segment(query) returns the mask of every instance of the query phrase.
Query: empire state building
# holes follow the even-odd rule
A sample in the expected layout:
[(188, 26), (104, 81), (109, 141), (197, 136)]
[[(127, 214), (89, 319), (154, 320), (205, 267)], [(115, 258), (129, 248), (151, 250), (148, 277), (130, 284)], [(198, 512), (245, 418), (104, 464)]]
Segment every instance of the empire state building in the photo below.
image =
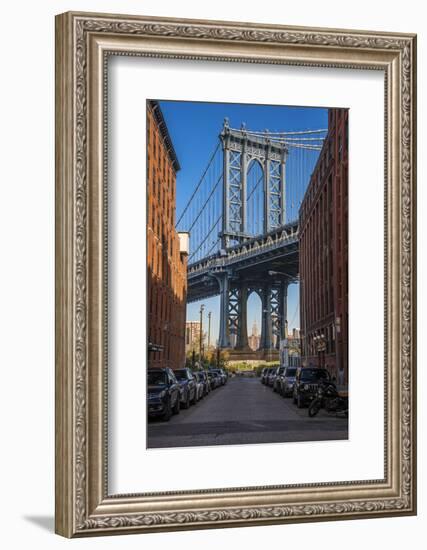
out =
[(258, 349), (260, 345), (260, 337), (257, 324), (255, 319), (252, 328), (252, 332), (250, 336), (248, 338), (248, 344), (250, 348), (254, 351), (258, 350)]

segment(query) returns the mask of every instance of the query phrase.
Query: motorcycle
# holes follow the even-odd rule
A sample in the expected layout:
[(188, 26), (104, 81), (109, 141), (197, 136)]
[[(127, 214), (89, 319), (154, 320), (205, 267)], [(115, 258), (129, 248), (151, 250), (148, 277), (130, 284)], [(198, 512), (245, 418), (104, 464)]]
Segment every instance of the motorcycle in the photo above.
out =
[(329, 413), (341, 414), (348, 418), (348, 397), (344, 397), (340, 396), (334, 383), (329, 381), (320, 383), (318, 387), (316, 396), (312, 401), (308, 409), (308, 416), (313, 417), (317, 415), (321, 408), (323, 408)]

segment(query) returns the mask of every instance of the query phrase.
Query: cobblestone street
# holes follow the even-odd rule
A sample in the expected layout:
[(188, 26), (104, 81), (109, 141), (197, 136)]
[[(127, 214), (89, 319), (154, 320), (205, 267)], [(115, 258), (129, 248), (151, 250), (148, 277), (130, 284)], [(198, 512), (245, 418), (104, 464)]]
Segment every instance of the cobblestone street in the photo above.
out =
[(169, 422), (148, 421), (148, 448), (241, 444), (327, 440), (342, 440), (348, 438), (348, 420), (321, 411), (315, 418), (308, 418), (307, 408), (299, 409), (292, 403), (292, 399), (283, 397), (273, 392), (271, 388), (261, 384), (259, 378), (236, 377), (229, 380), (226, 385), (216, 389), (188, 410), (181, 410), (180, 414), (172, 417)]

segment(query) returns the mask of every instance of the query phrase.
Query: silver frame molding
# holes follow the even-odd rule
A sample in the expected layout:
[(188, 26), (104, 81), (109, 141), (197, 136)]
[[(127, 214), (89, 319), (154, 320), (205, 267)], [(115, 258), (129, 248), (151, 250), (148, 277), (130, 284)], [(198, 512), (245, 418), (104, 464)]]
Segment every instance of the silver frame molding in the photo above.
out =
[[(415, 179), (416, 173), (416, 35), (291, 27), (229, 22), (187, 20), (85, 13), (66, 13), (56, 17), (56, 511), (56, 532), (67, 537), (238, 526), (406, 515), (416, 514), (416, 211)], [(386, 351), (385, 378), (385, 479), (353, 482), (241, 488), (109, 496), (107, 488), (106, 313), (106, 97), (106, 61), (109, 55), (131, 55), (251, 63), (293, 64), (301, 66), (361, 68), (385, 71), (385, 197), (385, 274), (386, 288), (385, 303)]]

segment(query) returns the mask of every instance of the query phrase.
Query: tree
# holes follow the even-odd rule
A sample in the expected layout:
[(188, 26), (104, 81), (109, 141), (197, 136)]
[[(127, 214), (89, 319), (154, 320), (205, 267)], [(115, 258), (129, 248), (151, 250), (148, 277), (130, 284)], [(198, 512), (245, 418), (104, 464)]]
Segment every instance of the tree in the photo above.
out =
[[(187, 359), (188, 359), (192, 360), (193, 356), (193, 350), (194, 352), (196, 361), (199, 360), (200, 346), (200, 332), (198, 332), (195, 336), (192, 343), (188, 349), (186, 355)], [(206, 332), (202, 332), (202, 355), (204, 355), (205, 346), (206, 338)]]

